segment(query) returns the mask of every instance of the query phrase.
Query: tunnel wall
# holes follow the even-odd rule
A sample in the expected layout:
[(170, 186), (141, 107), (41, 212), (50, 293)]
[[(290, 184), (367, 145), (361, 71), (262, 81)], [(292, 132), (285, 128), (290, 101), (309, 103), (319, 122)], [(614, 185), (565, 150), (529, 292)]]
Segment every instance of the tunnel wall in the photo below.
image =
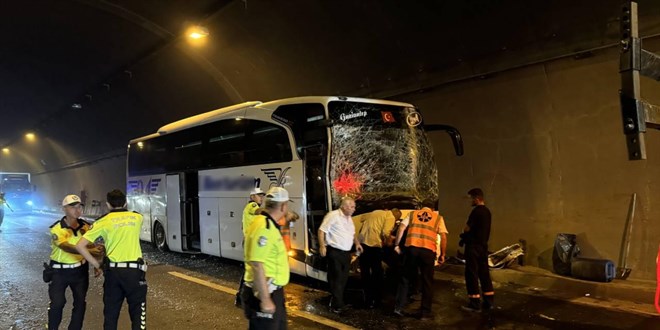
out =
[[(453, 154), (450, 140), (442, 133), (431, 133), (439, 170), (441, 203), (440, 212), (445, 215), (450, 234), (449, 255), (455, 252), (458, 233), (462, 230), (470, 210), (469, 203), (464, 197), (470, 188), (481, 187), (485, 192), (487, 204), (493, 213), (493, 220), (490, 250), (496, 250), (524, 239), (527, 245), (526, 263), (552, 270), (552, 249), (556, 233), (575, 233), (584, 257), (605, 258), (618, 262), (622, 239), (633, 193), (638, 194), (633, 222), (628, 267), (633, 269), (631, 277), (654, 279), (657, 247), (660, 241), (660, 226), (656, 221), (660, 215), (654, 196), (659, 195), (660, 134), (654, 130), (646, 133), (648, 157), (647, 161), (628, 161), (620, 114), (619, 99), (618, 50), (610, 49), (581, 60), (569, 58), (502, 73), (495, 76), (447, 85), (425, 93), (402, 97), (422, 108), (426, 123), (447, 123), (459, 128), (465, 141), (465, 155), (459, 158)], [(660, 99), (660, 84), (643, 78), (643, 96), (657, 104)]]

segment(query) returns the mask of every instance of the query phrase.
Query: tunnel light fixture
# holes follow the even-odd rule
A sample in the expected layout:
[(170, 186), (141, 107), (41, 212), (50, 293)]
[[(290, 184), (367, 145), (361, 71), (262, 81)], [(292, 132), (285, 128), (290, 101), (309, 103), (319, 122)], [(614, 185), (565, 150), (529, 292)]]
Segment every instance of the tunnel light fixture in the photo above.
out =
[(195, 25), (188, 29), (187, 34), (188, 37), (192, 39), (197, 39), (195, 40), (202, 39), (208, 37), (209, 33), (208, 29), (204, 27), (199, 25)]
[(2, 148), (2, 153), (4, 154), (8, 154), (10, 153), (10, 149), (6, 147), (4, 148)]
[(34, 141), (36, 139), (36, 135), (34, 133), (30, 132), (25, 134), (25, 138), (30, 141)]

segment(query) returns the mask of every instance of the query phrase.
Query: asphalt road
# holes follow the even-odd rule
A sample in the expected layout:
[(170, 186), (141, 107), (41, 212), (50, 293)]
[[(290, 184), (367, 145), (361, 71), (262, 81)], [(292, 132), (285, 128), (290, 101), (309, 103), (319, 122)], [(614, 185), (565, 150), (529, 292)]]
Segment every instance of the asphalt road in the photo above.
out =
[[(437, 271), (434, 286), (434, 319), (423, 322), (412, 317), (397, 317), (392, 314), (393, 298), (393, 285), (384, 288), (386, 298), (381, 309), (363, 308), (359, 281), (352, 280), (347, 296), (354, 307), (343, 315), (336, 315), (327, 310), (328, 296), (323, 283), (295, 276), (286, 288), (289, 329), (419, 329), (426, 328), (449, 329), (487, 329), (492, 325), (500, 329), (660, 329), (660, 319), (655, 316), (549, 298), (510, 284), (495, 283), (498, 307), (490, 317), (461, 311), (459, 307), (466, 301), (464, 285), (460, 276)], [(148, 276), (147, 325), (152, 329), (239, 329), (248, 327), (241, 310), (233, 306), (234, 294), (241, 271), (241, 263), (208, 256), (158, 252), (145, 242), (142, 249), (149, 266)], [(41, 278), (42, 263), (48, 260), (50, 249), (48, 226), (56, 220), (57, 216), (41, 214), (14, 214), (8, 213), (0, 229), (0, 329), (43, 329), (47, 321), (48, 294), (46, 285)], [(91, 277), (87, 300), (87, 310), (84, 329), (102, 329), (102, 280)], [(130, 322), (125, 307), (120, 317), (120, 329), (128, 329)], [(61, 328), (66, 328), (70, 315), (70, 294)], [(409, 306), (410, 312), (419, 306), (419, 300)]]

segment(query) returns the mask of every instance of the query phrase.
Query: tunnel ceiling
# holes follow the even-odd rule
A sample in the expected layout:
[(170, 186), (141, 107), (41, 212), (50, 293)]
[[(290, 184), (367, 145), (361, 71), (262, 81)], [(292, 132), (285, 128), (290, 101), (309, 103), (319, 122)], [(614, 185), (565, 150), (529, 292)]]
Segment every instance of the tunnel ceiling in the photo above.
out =
[[(557, 57), (615, 44), (618, 40), (620, 0), (501, 1), (485, 0), (446, 1), (255, 1), (96, 0), (62, 1), (0, 1), (0, 114), (0, 145), (11, 148), (11, 155), (0, 154), (0, 170), (43, 172), (121, 152), (129, 139), (155, 132), (159, 126), (177, 119), (246, 100), (269, 100), (291, 96), (329, 94), (385, 97), (414, 91), (453, 81), (487, 74)], [(648, 36), (660, 33), (660, 1), (644, 0), (639, 4), (642, 35)], [(204, 24), (211, 34), (204, 46), (189, 45), (182, 36), (185, 28), (194, 23)], [(37, 141), (28, 144), (22, 136), (28, 131), (37, 132)]]

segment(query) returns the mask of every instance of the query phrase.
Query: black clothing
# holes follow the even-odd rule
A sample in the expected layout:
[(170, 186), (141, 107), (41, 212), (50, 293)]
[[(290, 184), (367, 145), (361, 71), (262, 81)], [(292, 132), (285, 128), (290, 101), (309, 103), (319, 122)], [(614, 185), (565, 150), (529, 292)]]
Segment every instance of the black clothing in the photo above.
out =
[(249, 330), (276, 329), (287, 329), (287, 320), (285, 302), (285, 298), (283, 288), (279, 288), (271, 293), (271, 298), (275, 306), (275, 314), (266, 314), (261, 312), (260, 307), (260, 300), (256, 297), (252, 288), (243, 285), (241, 293), (241, 299), (243, 303), (244, 313), (249, 322)]
[(126, 299), (133, 330), (142, 329), (146, 329), (146, 300), (147, 290), (146, 273), (139, 269), (129, 268), (107, 268), (104, 272), (105, 281), (103, 286), (104, 292), (103, 300), (104, 302), (104, 330), (113, 330), (117, 329), (118, 319), (124, 299)]
[(482, 292), (493, 292), (493, 287), (489, 272), (488, 259), (488, 242), (490, 234), (491, 220), (491, 214), (488, 208), (484, 205), (476, 205), (470, 214), (467, 223), (469, 231), (464, 233), (465, 247), (465, 262), (466, 260), (465, 274), (466, 288), (469, 295), (480, 295), (479, 284), (480, 283)]
[(383, 288), (383, 269), (382, 265), (383, 259), (383, 248), (377, 247), (372, 247), (362, 244), (363, 252), (360, 256), (359, 259), (360, 268), (363, 285), (366, 291), (366, 297), (367, 305), (379, 305), (381, 302), (381, 295)]
[(468, 295), (480, 295), (479, 286), (479, 282), (481, 285), (481, 290), (484, 292), (493, 292), (493, 287), (489, 272), (488, 259), (488, 251), (483, 245), (477, 244), (466, 244), (465, 249), (465, 259), (466, 263), (465, 270), (465, 281)]
[(89, 285), (89, 268), (87, 263), (79, 267), (70, 269), (53, 269), (53, 276), (48, 288), (48, 292), (50, 301), (48, 312), (48, 329), (59, 329), (63, 312), (66, 302), (65, 292), (67, 287), (71, 288), (73, 299), (73, 307), (71, 319), (68, 328), (70, 330), (77, 330), (82, 329), (86, 306), (86, 296)]
[(422, 290), (422, 301), (421, 308), (422, 316), (428, 316), (431, 314), (433, 295), (433, 291), (432, 287), (434, 272), (434, 266), (436, 258), (435, 253), (428, 249), (411, 246), (406, 249), (406, 253), (404, 271), (404, 276), (402, 276), (398, 287), (396, 296), (395, 309), (401, 310), (406, 306), (409, 292), (410, 282), (416, 280), (421, 270)]
[(332, 294), (331, 307), (334, 309), (341, 309), (345, 307), (344, 297), (344, 293), (349, 274), (350, 260), (351, 255), (350, 251), (345, 251), (328, 246), (327, 247), (328, 269), (327, 278), (330, 289), (330, 293)]
[(473, 209), (468, 218), (467, 225), (470, 229), (464, 237), (466, 244), (477, 244), (487, 246), (490, 234), (491, 222), (491, 214), (489, 209), (484, 205), (476, 205)]

